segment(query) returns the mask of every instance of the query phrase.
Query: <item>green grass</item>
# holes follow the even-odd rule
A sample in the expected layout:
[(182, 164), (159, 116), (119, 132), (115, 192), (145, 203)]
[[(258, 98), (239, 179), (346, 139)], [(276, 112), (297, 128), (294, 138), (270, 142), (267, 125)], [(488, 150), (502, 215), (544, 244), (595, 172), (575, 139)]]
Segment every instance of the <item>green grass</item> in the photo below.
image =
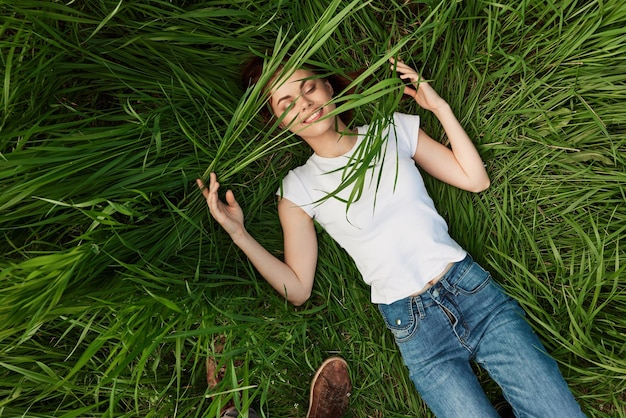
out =
[[(323, 358), (336, 352), (348, 359), (354, 384), (350, 417), (429, 416), (407, 376), (398, 353), (350, 259), (326, 234), (320, 232), (320, 256), (313, 296), (303, 307), (294, 308), (275, 294), (211, 218), (192, 180), (216, 169), (225, 187), (232, 188), (245, 210), (248, 228), (271, 252), (281, 257), (282, 243), (274, 196), (281, 176), (308, 157), (309, 150), (296, 139), (264, 128), (258, 116), (260, 91), (244, 92), (238, 81), (239, 67), (247, 57), (273, 49), (294, 51), (292, 65), (308, 61), (347, 71), (367, 67), (375, 77), (368, 93), (337, 99), (344, 108), (358, 103), (357, 124), (390, 112), (398, 101), (398, 83), (390, 81), (384, 58), (397, 52), (422, 72), (448, 101), (477, 144), (493, 180), (490, 190), (475, 196), (427, 179), (428, 186), (452, 233), (528, 311), (530, 321), (556, 359), (586, 414), (595, 417), (626, 416), (626, 250), (626, 57), (626, 12), (620, 0), (587, 1), (425, 2), (273, 1), (71, 1), (0, 0), (0, 243), (0, 417), (130, 417), (214, 417), (230, 398), (241, 406), (250, 405), (267, 416), (305, 417), (310, 379)], [(223, 335), (227, 340), (218, 361), (226, 366), (226, 377), (212, 393), (207, 390), (205, 360)], [(435, 137), (445, 140), (432, 115), (423, 114), (424, 127)], [(481, 373), (488, 394), (497, 396), (495, 385)], [(415, 106), (401, 100), (400, 110), (420, 112)], [(375, 137), (368, 152), (375, 153), (379, 142)]]

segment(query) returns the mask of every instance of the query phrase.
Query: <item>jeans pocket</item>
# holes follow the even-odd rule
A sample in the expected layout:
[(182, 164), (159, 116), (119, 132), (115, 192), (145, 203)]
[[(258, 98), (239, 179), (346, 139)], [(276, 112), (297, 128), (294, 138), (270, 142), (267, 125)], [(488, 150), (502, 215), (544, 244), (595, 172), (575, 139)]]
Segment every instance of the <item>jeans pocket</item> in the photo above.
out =
[(459, 275), (457, 280), (452, 284), (459, 292), (470, 295), (478, 292), (485, 288), (492, 280), (490, 273), (485, 270), (476, 262), (472, 262), (465, 271), (464, 271)]
[(418, 321), (415, 315), (414, 305), (411, 297), (406, 298), (387, 305), (383, 304), (378, 305), (386, 326), (392, 333), (397, 343), (405, 342), (414, 336), (418, 328)]

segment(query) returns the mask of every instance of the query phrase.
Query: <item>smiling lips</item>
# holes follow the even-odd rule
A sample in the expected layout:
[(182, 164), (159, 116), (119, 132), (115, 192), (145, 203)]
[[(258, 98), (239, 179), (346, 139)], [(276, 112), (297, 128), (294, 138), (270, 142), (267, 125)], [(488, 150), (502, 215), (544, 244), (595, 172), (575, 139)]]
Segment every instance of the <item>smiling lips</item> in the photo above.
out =
[(303, 122), (305, 124), (310, 124), (314, 122), (319, 119), (322, 115), (322, 108), (320, 108), (308, 116)]

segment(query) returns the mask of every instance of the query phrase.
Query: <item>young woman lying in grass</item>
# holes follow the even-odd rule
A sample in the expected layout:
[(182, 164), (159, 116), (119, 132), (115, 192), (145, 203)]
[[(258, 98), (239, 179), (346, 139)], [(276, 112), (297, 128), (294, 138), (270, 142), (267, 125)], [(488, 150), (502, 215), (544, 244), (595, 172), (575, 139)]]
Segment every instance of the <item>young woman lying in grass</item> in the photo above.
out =
[[(274, 117), (279, 118), (282, 127), (296, 134), (312, 148), (313, 154), (305, 164), (289, 172), (278, 193), (278, 212), (284, 235), (284, 261), (273, 256), (245, 230), (243, 213), (232, 192), (227, 190), (224, 203), (218, 196), (219, 185), (215, 173), (211, 173), (208, 188), (198, 180), (211, 213), (268, 282), (294, 305), (301, 305), (310, 297), (319, 253), (314, 221), (318, 222), (354, 259), (365, 282), (371, 286), (371, 299), (378, 307), (387, 326), (391, 330), (417, 390), (434, 413), (440, 417), (498, 417), (472, 369), (471, 362), (479, 363), (499, 385), (518, 416), (553, 417), (584, 417), (557, 366), (525, 320), (523, 309), (449, 236), (446, 222), (436, 211), (416, 164), (437, 179), (471, 192), (479, 192), (489, 187), (490, 181), (478, 152), (446, 101), (408, 65), (391, 58), (391, 66), (401, 78), (413, 84), (403, 89), (421, 108), (434, 114), (442, 125), (450, 142), (449, 148), (434, 140), (420, 128), (420, 116), (395, 113), (386, 133), (384, 159), (369, 168), (362, 196), (347, 207), (349, 188), (340, 192), (337, 198), (324, 198), (341, 184), (343, 169), (368, 131), (368, 125), (349, 129), (343, 119), (330, 113), (336, 109), (332, 101), (335, 90), (329, 81), (302, 67), (289, 74), (282, 68), (273, 76), (274, 84), (268, 88), (269, 106)], [(258, 60), (247, 67), (244, 79), (256, 83), (262, 74), (263, 62)]]

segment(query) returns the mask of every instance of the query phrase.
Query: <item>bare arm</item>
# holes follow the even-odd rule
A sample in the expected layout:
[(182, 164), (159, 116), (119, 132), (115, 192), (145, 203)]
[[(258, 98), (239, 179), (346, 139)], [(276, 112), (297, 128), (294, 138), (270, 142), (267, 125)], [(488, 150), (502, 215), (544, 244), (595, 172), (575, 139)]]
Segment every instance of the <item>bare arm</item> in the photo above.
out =
[(285, 262), (281, 261), (270, 253), (251, 236), (245, 228), (243, 213), (231, 190), (226, 191), (226, 203), (222, 202), (218, 197), (219, 184), (214, 173), (210, 173), (210, 186), (207, 188), (201, 180), (197, 180), (198, 186), (202, 191), (212, 216), (229, 234), (235, 243), (246, 255), (255, 267), (271, 286), (296, 306), (303, 304), (310, 296), (313, 282), (317, 257), (317, 240), (312, 219), (301, 209), (284, 199), (279, 202), (279, 214), (284, 233), (285, 245)]
[(417, 84), (417, 89), (405, 87), (404, 93), (414, 98), (417, 103), (423, 108), (433, 112), (442, 125), (450, 142), (450, 148), (434, 140), (420, 128), (418, 143), (414, 158), (417, 164), (434, 177), (459, 188), (474, 192), (480, 192), (489, 187), (490, 181), (481, 158), (471, 140), (459, 122), (446, 101), (442, 99), (428, 83), (420, 79), (419, 75), (412, 68), (399, 61), (395, 63), (402, 79), (408, 79)]

